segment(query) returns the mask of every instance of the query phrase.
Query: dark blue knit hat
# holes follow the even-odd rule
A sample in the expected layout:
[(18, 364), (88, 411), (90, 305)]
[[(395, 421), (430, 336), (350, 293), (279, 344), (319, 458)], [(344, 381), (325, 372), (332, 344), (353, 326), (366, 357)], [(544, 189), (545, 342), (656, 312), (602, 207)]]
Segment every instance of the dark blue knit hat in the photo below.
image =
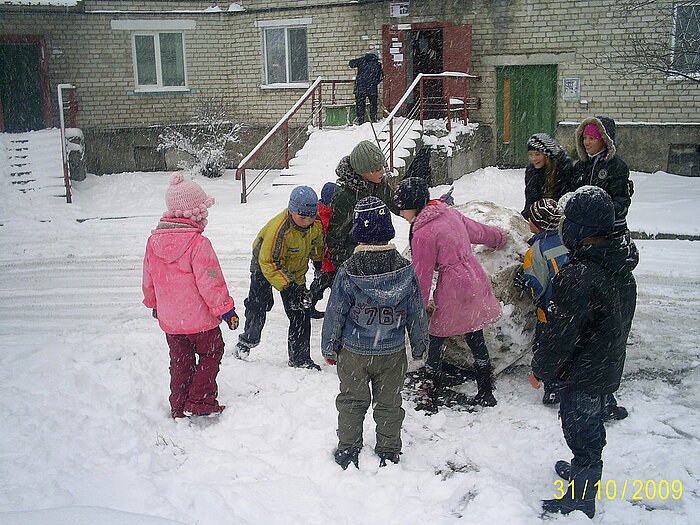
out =
[(321, 193), (321, 203), (327, 206), (329, 205), (334, 195), (339, 188), (337, 184), (333, 182), (328, 182), (324, 184)]
[(318, 208), (318, 198), (316, 193), (310, 186), (298, 186), (291, 191), (288, 207), (289, 211), (296, 213), (302, 216), (309, 217), (317, 216)]
[(369, 196), (360, 200), (356, 205), (354, 209), (352, 234), (355, 242), (359, 243), (374, 244), (389, 241), (395, 236), (395, 231), (392, 223), (390, 210), (385, 203), (378, 198), (373, 196)]
[(420, 211), (426, 206), (430, 198), (428, 183), (425, 179), (417, 177), (409, 177), (401, 181), (396, 190), (393, 197), (394, 203), (400, 210), (408, 210), (415, 209)]
[(614, 229), (615, 213), (613, 201), (607, 192), (601, 188), (594, 186), (584, 186), (571, 193), (562, 197), (563, 211), (563, 219), (561, 223), (561, 235), (563, 244), (570, 249), (578, 247), (582, 240), (594, 237), (604, 237)]

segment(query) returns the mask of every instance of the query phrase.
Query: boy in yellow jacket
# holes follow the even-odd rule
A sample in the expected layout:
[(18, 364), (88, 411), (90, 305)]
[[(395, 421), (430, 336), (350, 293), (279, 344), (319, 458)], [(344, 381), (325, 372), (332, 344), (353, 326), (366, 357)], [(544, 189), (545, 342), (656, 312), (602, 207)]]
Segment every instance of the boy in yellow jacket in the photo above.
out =
[(274, 303), (272, 288), (279, 290), (289, 322), (288, 341), (289, 366), (320, 370), (319, 366), (310, 358), (310, 312), (311, 298), (304, 282), (310, 260), (321, 262), (324, 249), (324, 238), (322, 225), (317, 215), (318, 196), (309, 186), (298, 186), (291, 192), (288, 208), (269, 221), (259, 232), (253, 244), (253, 255), (251, 263), (251, 282), (248, 296), (245, 301), (245, 328), (239, 339), (235, 352), (236, 358), (247, 359), (251, 349), (259, 344), (267, 312), (271, 310)]

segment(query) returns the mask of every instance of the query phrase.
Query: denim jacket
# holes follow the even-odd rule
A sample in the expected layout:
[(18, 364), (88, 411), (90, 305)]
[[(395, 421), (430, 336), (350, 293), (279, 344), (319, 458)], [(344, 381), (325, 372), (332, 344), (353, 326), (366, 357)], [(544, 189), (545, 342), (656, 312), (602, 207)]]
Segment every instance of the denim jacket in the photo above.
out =
[(400, 256), (392, 244), (386, 245), (359, 245), (354, 253), (338, 270), (325, 313), (321, 339), (323, 357), (335, 359), (341, 347), (356, 353), (368, 355), (386, 355), (402, 350), (405, 346), (406, 330), (409, 334), (413, 359), (421, 359), (428, 348), (428, 331), (427, 318), (417, 277), (409, 261)]

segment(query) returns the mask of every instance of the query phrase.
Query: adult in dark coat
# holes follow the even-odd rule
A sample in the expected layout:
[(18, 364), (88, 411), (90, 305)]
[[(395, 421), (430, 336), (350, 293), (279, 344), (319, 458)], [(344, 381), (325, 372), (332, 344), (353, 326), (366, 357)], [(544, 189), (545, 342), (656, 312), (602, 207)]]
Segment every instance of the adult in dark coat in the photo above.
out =
[(603, 424), (607, 397), (618, 389), (626, 356), (626, 345), (636, 304), (636, 285), (632, 272), (638, 262), (638, 252), (629, 237), (614, 234), (615, 211), (612, 199), (603, 189), (586, 185), (573, 193), (564, 204), (561, 232), (563, 242), (570, 252), (571, 261), (554, 278), (552, 296), (547, 309), (548, 320), (534, 346), (532, 369), (534, 377), (541, 381), (559, 381), (562, 386), (559, 411), (564, 437), (573, 454), (572, 462), (559, 461), (554, 468), (566, 481), (561, 485), (561, 498), (543, 501), (543, 511), (566, 514), (579, 509), (591, 518), (595, 515), (596, 486), (602, 475), (602, 454), (606, 436)]
[(359, 124), (365, 123), (366, 99), (369, 99), (370, 109), (370, 117), (372, 122), (377, 122), (378, 90), (378, 85), (383, 79), (383, 72), (381, 64), (376, 53), (368, 53), (363, 56), (349, 61), (349, 67), (358, 69), (355, 81), (354, 91), (356, 104), (357, 120)]
[(342, 158), (336, 168), (337, 184), (341, 187), (333, 196), (331, 205), (332, 211), (326, 234), (326, 243), (332, 262), (336, 269), (352, 255), (357, 244), (352, 237), (351, 232), (353, 221), (353, 210), (358, 201), (367, 196), (376, 196), (388, 205), (393, 214), (398, 215), (398, 209), (393, 201), (393, 191), (386, 182), (384, 174), (385, 157), (377, 145), (366, 140), (359, 143), (353, 150), (350, 155)]
[(571, 189), (573, 176), (573, 163), (564, 150), (555, 140), (545, 133), (538, 133), (531, 136), (527, 143), (528, 154), (530, 162), (526, 168), (525, 175), (525, 205), (521, 214), (527, 221), (529, 217), (529, 211), (532, 204), (540, 199), (547, 198), (557, 200)]
[(615, 231), (619, 233), (627, 232), (626, 218), (633, 193), (633, 184), (629, 177), (629, 170), (625, 162), (618, 157), (615, 143), (616, 127), (614, 120), (607, 117), (598, 116), (585, 119), (578, 127), (576, 131), (576, 144), (580, 160), (574, 165), (574, 175), (571, 190), (587, 185), (597, 186), (605, 190), (612, 198), (615, 208)]

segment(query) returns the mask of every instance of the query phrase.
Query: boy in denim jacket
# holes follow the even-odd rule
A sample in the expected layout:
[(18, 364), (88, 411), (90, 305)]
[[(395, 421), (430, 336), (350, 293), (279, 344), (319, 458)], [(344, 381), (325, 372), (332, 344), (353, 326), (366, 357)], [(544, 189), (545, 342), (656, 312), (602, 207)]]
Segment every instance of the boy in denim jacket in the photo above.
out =
[(322, 352), (327, 364), (337, 364), (341, 390), (335, 401), (338, 412), (338, 447), (334, 454), (335, 461), (345, 470), (351, 462), (359, 469), (359, 454), (363, 445), (363, 423), (366, 412), (371, 403), (376, 424), (376, 452), (380, 459), (380, 466), (385, 466), (387, 460), (398, 464), (402, 444), (400, 434), (405, 413), (401, 406), (401, 392), (407, 367), (404, 335), (408, 331), (413, 359), (420, 360), (428, 349), (428, 326), (418, 279), (410, 262), (400, 255), (393, 244), (388, 244), (395, 234), (389, 209), (379, 198), (370, 196), (359, 201), (354, 209), (352, 234), (357, 245), (352, 256), (338, 269), (326, 310), (322, 332)]

